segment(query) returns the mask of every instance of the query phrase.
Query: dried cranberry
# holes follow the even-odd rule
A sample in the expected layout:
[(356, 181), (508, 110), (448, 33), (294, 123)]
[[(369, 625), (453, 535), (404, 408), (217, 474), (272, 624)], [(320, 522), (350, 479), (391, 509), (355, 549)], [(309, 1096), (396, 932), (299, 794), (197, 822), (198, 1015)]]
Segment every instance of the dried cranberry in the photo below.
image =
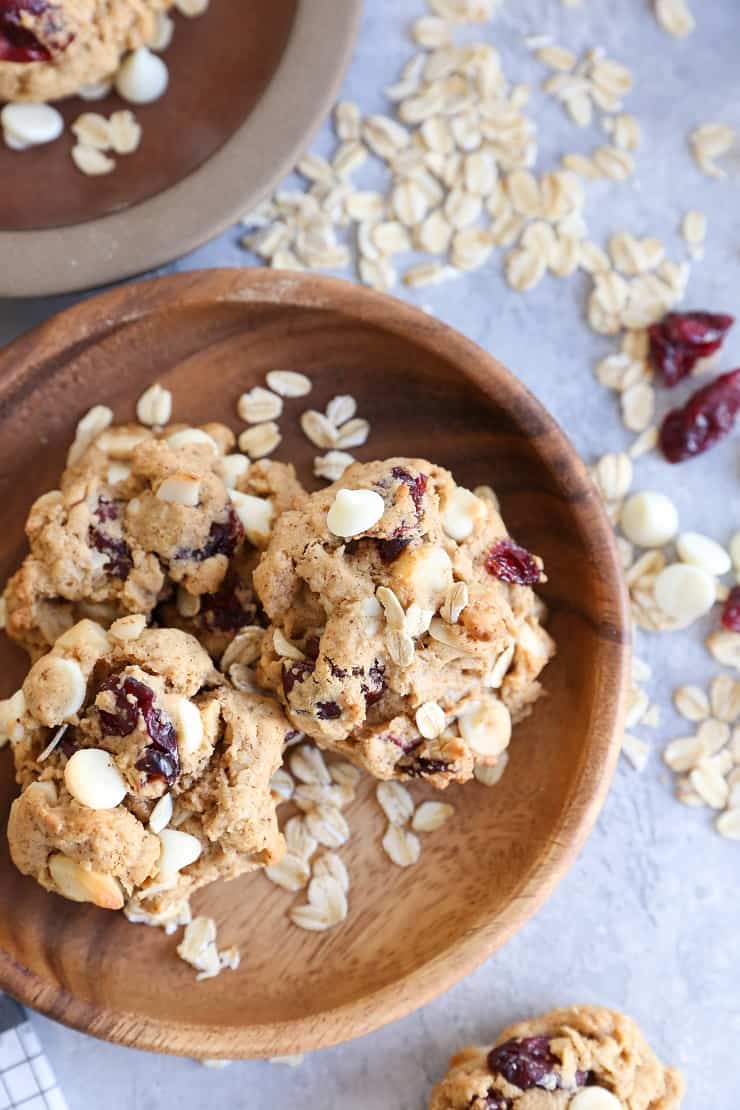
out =
[(385, 666), (376, 659), (368, 671), (368, 676), (369, 682), (366, 684), (362, 684), (361, 689), (365, 698), (366, 706), (369, 707), (377, 703), (382, 697), (386, 690), (387, 686), (384, 676), (385, 670)]
[(308, 658), (315, 661), (318, 657), (320, 648), (320, 637), (317, 635), (312, 635), (305, 638), (304, 651)]
[(660, 370), (667, 385), (673, 386), (689, 374), (700, 359), (707, 357), (719, 350), (726, 334), (734, 323), (734, 317), (724, 314), (713, 314), (705, 312), (689, 312), (685, 313), (670, 313), (649, 328), (650, 353), (656, 368)]
[(306, 661), (295, 661), (283, 669), (282, 680), (283, 691), (288, 698), (296, 683), (302, 683), (315, 669), (315, 663)]
[(177, 554), (178, 558), (201, 562), (217, 555), (223, 555), (230, 559), (237, 547), (244, 537), (244, 529), (233, 507), (229, 504), (226, 519), (222, 521), (214, 521), (210, 528), (208, 537), (203, 547), (196, 549), (181, 549)]
[(349, 540), (344, 546), (345, 554), (350, 555), (354, 555), (359, 551), (360, 547), (360, 541), (356, 540)]
[(105, 567), (112, 576), (123, 580), (127, 579), (133, 565), (130, 548), (126, 542), (120, 539), (115, 539), (98, 528), (90, 527), (87, 540), (100, 552), (107, 556)]
[(180, 766), (176, 731), (171, 721), (154, 703), (154, 691), (144, 683), (131, 676), (123, 677), (113, 674), (103, 681), (97, 692), (112, 692), (115, 702), (115, 712), (98, 710), (102, 725), (107, 735), (124, 737), (132, 733), (136, 729), (140, 713), (152, 744), (135, 766), (152, 777), (163, 779), (170, 786), (179, 774)]
[(596, 1084), (597, 1081), (595, 1075), (591, 1070), (587, 1071), (577, 1070), (575, 1073), (575, 1081), (577, 1087), (591, 1086)]
[(342, 711), (340, 706), (335, 701), (316, 702), (316, 715), (319, 720), (331, 720), (341, 717)]
[(392, 470), (393, 477), (407, 485), (416, 509), (417, 516), (419, 516), (422, 510), (423, 498), (427, 488), (428, 478), (427, 474), (421, 473), (415, 478), (404, 468), (395, 466)]
[(332, 660), (327, 657), (327, 661), (331, 675), (336, 678), (343, 679), (347, 677), (348, 672), (344, 669), (336, 665)]
[(385, 735), (381, 738), (387, 742), (393, 744), (399, 748), (406, 754), (407, 754), (419, 747), (422, 742), (420, 739), (409, 739), (405, 740), (390, 733)]
[(57, 746), (60, 751), (69, 759), (78, 749), (78, 746), (74, 738), (69, 734), (69, 730), (67, 730)]
[(553, 1090), (559, 1083), (554, 1069), (560, 1062), (549, 1050), (549, 1040), (545, 1035), (526, 1038), (510, 1040), (492, 1049), (488, 1057), (488, 1069), (494, 1074), (503, 1076), (507, 1081), (524, 1091), (537, 1086)]
[(414, 759), (413, 763), (409, 767), (404, 769), (407, 773), (413, 777), (417, 777), (448, 772), (451, 765), (443, 761), (420, 756)]
[(532, 555), (525, 549), (507, 537), (498, 541), (491, 549), (487, 557), (485, 566), (488, 573), (504, 582), (525, 585), (534, 585), (540, 580), (540, 569)]
[(659, 442), (665, 458), (673, 464), (702, 454), (732, 430), (740, 407), (740, 368), (720, 376), (694, 393), (683, 407), (672, 410), (666, 417), (661, 428)]
[(51, 53), (38, 39), (30, 29), (23, 25), (22, 14), (27, 12), (33, 15), (39, 15), (48, 10), (47, 0), (0, 0), (0, 62), (23, 63), (51, 61)]
[(722, 621), (723, 626), (731, 631), (740, 632), (740, 584), (731, 590), (723, 608)]
[(411, 537), (403, 534), (400, 532), (389, 539), (377, 539), (374, 541), (378, 550), (381, 560), (385, 563), (390, 563), (396, 560), (405, 549), (411, 543)]
[(122, 502), (101, 497), (98, 500), (94, 513), (97, 520), (101, 523), (115, 521), (119, 519)]
[(215, 593), (202, 596), (199, 614), (199, 623), (207, 628), (225, 631), (235, 631), (251, 623), (255, 617), (256, 609), (252, 603), (243, 604), (238, 587), (231, 583), (226, 583)]

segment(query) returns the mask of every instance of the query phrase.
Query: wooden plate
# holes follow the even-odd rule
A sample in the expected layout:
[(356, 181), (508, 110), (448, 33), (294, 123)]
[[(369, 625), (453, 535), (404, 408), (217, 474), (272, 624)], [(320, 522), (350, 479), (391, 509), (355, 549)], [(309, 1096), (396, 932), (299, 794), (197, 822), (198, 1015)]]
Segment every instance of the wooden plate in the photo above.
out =
[[(87, 178), (76, 169), (69, 154), (75, 140), (69, 132), (55, 143), (18, 154), (0, 144), (0, 258), (13, 259), (13, 265), (0, 267), (0, 296), (24, 296), (68, 292), (114, 281), (168, 262), (225, 229), (264, 197), (293, 165), (333, 103), (354, 41), (363, 0), (212, 0), (208, 13), (194, 20), (177, 16), (174, 40), (165, 56), (171, 73), (168, 94), (151, 106), (134, 109), (143, 126), (142, 146), (132, 155), (118, 158), (113, 174)], [(127, 105), (114, 95), (92, 105), (74, 97), (58, 105), (69, 124), (85, 110), (108, 114)]]
[[(548, 696), (515, 732), (508, 769), (496, 789), (474, 783), (446, 792), (458, 814), (445, 830), (426, 837), (419, 865), (405, 871), (390, 865), (379, 846), (384, 824), (367, 781), (349, 816), (354, 835), (343, 852), (352, 876), (349, 918), (343, 926), (326, 934), (303, 933), (286, 919), (291, 898), (258, 875), (213, 887), (197, 896), (195, 908), (218, 919), (222, 945), (240, 945), (241, 969), (202, 984), (174, 954), (175, 939), (94, 908), (74, 905), (45, 893), (11, 866), (4, 841), (0, 852), (0, 986), (47, 1014), (87, 1032), (137, 1047), (200, 1056), (271, 1055), (305, 1051), (361, 1035), (424, 1004), (481, 963), (533, 914), (573, 862), (600, 811), (617, 757), (629, 669), (627, 613), (612, 533), (587, 473), (566, 439), (540, 405), (498, 362), (453, 330), (401, 302), (340, 281), (272, 272), (223, 270), (181, 275), (121, 288), (79, 305), (17, 341), (0, 356), (0, 470), (4, 528), (0, 548), (0, 575), (8, 575), (24, 553), (23, 520), (32, 499), (56, 483), (77, 420), (93, 401), (111, 404), (118, 418), (133, 419), (135, 397), (155, 378), (174, 390), (176, 420), (234, 419), (235, 398), (274, 368), (306, 370), (316, 384), (309, 399), (287, 401), (278, 458), (294, 460), (310, 487), (313, 449), (297, 423), (307, 402), (320, 409), (335, 393), (352, 393), (373, 427), (369, 443), (355, 453), (366, 460), (397, 454), (432, 456), (467, 484), (493, 483), (514, 536), (545, 557), (549, 580), (545, 592), (560, 653), (544, 674)], [(15, 689), (23, 673), (21, 654), (4, 642), (0, 647), (3, 697)], [(4, 822), (13, 790), (9, 753), (0, 755), (0, 821)]]

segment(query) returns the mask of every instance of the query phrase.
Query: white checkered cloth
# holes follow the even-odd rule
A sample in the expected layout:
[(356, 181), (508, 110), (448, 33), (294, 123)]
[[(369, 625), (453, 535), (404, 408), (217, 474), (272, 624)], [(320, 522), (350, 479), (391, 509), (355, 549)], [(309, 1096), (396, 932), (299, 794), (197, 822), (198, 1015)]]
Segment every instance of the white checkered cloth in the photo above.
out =
[(9, 996), (0, 993), (0, 1110), (68, 1110), (67, 1102), (57, 1084), (53, 1070), (23, 1008)]

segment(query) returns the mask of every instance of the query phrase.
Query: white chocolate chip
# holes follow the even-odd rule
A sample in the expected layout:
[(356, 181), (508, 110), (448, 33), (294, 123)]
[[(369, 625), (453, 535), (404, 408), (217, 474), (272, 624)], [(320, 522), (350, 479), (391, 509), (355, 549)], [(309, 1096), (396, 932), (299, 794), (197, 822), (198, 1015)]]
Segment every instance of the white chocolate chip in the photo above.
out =
[(249, 469), (249, 459), (243, 454), (235, 453), (225, 456), (222, 460), (222, 467), (224, 478), (224, 483), (229, 490), (234, 490), (238, 484), (239, 480), (247, 474)]
[(200, 499), (200, 482), (195, 476), (186, 474), (179, 474), (163, 479), (156, 491), (156, 495), (159, 500), (188, 507), (197, 507)]
[(184, 868), (195, 862), (201, 856), (202, 848), (200, 841), (190, 834), (175, 829), (165, 828), (158, 834), (162, 847), (159, 862), (159, 876), (163, 877), (175, 875)]
[(171, 793), (167, 793), (160, 798), (152, 809), (149, 819), (149, 829), (152, 833), (157, 834), (161, 833), (170, 823), (173, 813), (173, 805)]
[(22, 741), (25, 731), (22, 722), (27, 710), (25, 697), (22, 690), (18, 690), (10, 698), (0, 701), (0, 746), (9, 741), (15, 743)]
[(113, 623), (109, 630), (110, 637), (120, 642), (128, 642), (138, 639), (146, 628), (146, 617), (142, 614), (132, 614), (125, 617), (120, 618)]
[(462, 542), (471, 535), (475, 527), (476, 521), (486, 516), (486, 508), (482, 500), (469, 490), (463, 487), (457, 487), (445, 501), (442, 511), (442, 526), (447, 535), (458, 542)]
[(8, 103), (0, 113), (0, 120), (7, 143), (9, 138), (13, 139), (19, 148), (45, 144), (53, 141), (61, 135), (64, 129), (64, 120), (58, 110), (44, 103)]
[(229, 494), (236, 513), (245, 530), (248, 541), (256, 546), (262, 546), (269, 540), (275, 515), (275, 510), (271, 501), (235, 490), (230, 490)]
[(169, 79), (168, 69), (163, 60), (146, 47), (140, 47), (128, 55), (122, 64), (115, 78), (116, 91), (124, 100), (134, 104), (149, 104), (160, 98), (166, 90)]
[(117, 881), (113, 876), (87, 869), (63, 854), (57, 853), (49, 858), (48, 865), (51, 876), (60, 893), (69, 900), (82, 903), (90, 902), (102, 908), (120, 911), (124, 904), (123, 894)]
[(109, 752), (99, 749), (79, 749), (69, 758), (64, 771), (64, 780), (68, 791), (79, 803), (93, 810), (107, 810), (116, 808), (123, 800), (128, 791), (125, 781)]
[(731, 567), (731, 560), (726, 550), (714, 540), (699, 533), (693, 532), (686, 532), (679, 535), (676, 543), (678, 554), (682, 562), (696, 566), (710, 574), (718, 577), (727, 573)]
[(355, 536), (364, 533), (378, 523), (385, 511), (385, 505), (381, 496), (374, 491), (361, 489), (357, 490), (342, 489), (337, 492), (334, 502), (327, 515), (327, 527), (332, 534), (344, 538)]
[(638, 546), (651, 548), (664, 546), (677, 534), (679, 522), (678, 512), (673, 502), (664, 494), (654, 491), (643, 491), (630, 497), (623, 506), (620, 520), (621, 528), (628, 540)]
[(614, 1094), (603, 1088), (594, 1086), (583, 1089), (576, 1094), (569, 1104), (569, 1110), (621, 1110), (622, 1104)]
[(109, 464), (107, 475), (107, 480), (109, 484), (114, 485), (125, 480), (130, 476), (131, 468), (128, 464), (114, 461)]
[(80, 666), (76, 661), (53, 655), (48, 655), (35, 662), (24, 683), (23, 689), (29, 711), (36, 720), (45, 725), (50, 726), (58, 725), (75, 716), (83, 705), (86, 693), (86, 678)]
[(677, 563), (668, 566), (658, 574), (654, 586), (654, 595), (659, 608), (668, 616), (687, 625), (710, 611), (716, 600), (716, 584), (714, 578), (698, 567), (683, 563)]
[(415, 716), (416, 725), (421, 735), (427, 739), (434, 739), (441, 735), (445, 728), (446, 720), (444, 711), (438, 703), (429, 701), (423, 704), (417, 709)]
[(174, 449), (178, 449), (195, 445), (209, 445), (217, 454), (221, 455), (221, 448), (215, 439), (206, 432), (201, 429), (195, 428), (186, 428), (172, 434), (167, 437), (167, 441), (170, 447)]
[(179, 753), (183, 756), (188, 756), (196, 753), (202, 744), (204, 735), (203, 724), (200, 712), (195, 704), (187, 698), (179, 695), (169, 694), (162, 697), (163, 704), (176, 730)]
[(458, 720), (459, 732), (474, 754), (481, 759), (497, 757), (507, 748), (511, 737), (512, 723), (508, 709), (498, 698), (490, 696), (486, 698), (473, 709), (461, 716)]

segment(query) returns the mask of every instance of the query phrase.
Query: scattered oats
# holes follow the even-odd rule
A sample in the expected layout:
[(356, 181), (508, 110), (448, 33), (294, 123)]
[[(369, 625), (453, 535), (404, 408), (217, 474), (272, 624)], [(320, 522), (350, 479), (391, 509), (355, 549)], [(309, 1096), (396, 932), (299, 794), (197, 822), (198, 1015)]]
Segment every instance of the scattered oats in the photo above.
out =
[(293, 855), (303, 860), (308, 861), (312, 858), (318, 846), (317, 840), (311, 835), (303, 818), (299, 816), (294, 816), (287, 821), (283, 829), (288, 852)]
[(318, 456), (314, 459), (313, 470), (315, 476), (333, 482), (339, 480), (347, 468), (355, 461), (353, 456), (345, 452), (337, 450), (332, 450), (323, 456)]
[(275, 1056), (269, 1058), (269, 1062), (275, 1064), (281, 1064), (290, 1067), (298, 1067), (303, 1061), (306, 1055), (302, 1054), (291, 1054), (289, 1055)]
[(653, 387), (648, 383), (642, 382), (628, 388), (621, 396), (621, 402), (622, 420), (628, 429), (635, 432), (642, 432), (646, 430), (653, 419), (655, 407), (655, 393)]
[(413, 247), (407, 229), (398, 221), (386, 221), (374, 225), (371, 232), (373, 242), (382, 255), (386, 255), (409, 252)]
[(330, 785), (332, 780), (328, 768), (320, 751), (316, 748), (309, 745), (303, 745), (290, 754), (288, 761), (292, 774), (303, 783)]
[(415, 227), (426, 217), (429, 207), (429, 200), (423, 188), (413, 179), (409, 179), (398, 184), (392, 193), (391, 201), (396, 217), (405, 227)]
[(282, 439), (278, 426), (274, 421), (257, 424), (242, 432), (238, 440), (240, 450), (248, 455), (250, 459), (259, 459), (271, 454), (279, 445)]
[(689, 141), (695, 161), (701, 170), (707, 175), (717, 179), (722, 179), (727, 176), (725, 170), (716, 165), (715, 159), (721, 157), (727, 153), (735, 143), (737, 137), (733, 128), (726, 124), (718, 122), (702, 124), (690, 133)]
[(334, 110), (334, 126), (338, 138), (343, 141), (355, 141), (360, 138), (362, 118), (360, 108), (354, 101), (342, 101), (337, 103)]
[(605, 501), (609, 502), (623, 499), (627, 494), (632, 483), (633, 471), (632, 463), (629, 457), (624, 453), (616, 454), (605, 454), (596, 464), (594, 475), (597, 487)]
[(411, 31), (413, 40), (426, 49), (435, 49), (442, 46), (446, 46), (452, 44), (452, 28), (449, 22), (442, 18), (433, 16), (419, 18), (412, 26)]
[(723, 809), (727, 802), (729, 791), (728, 784), (716, 764), (712, 761), (704, 759), (689, 772), (689, 783), (698, 796), (709, 806), (714, 809)]
[(642, 740), (628, 733), (625, 733), (622, 741), (622, 751), (637, 772), (642, 773), (646, 768), (649, 756), (650, 748), (649, 744)]
[(577, 153), (571, 153), (563, 156), (562, 161), (564, 168), (572, 172), (585, 179), (595, 180), (601, 178), (603, 174), (599, 167), (591, 159), (584, 155)]
[(385, 644), (390, 658), (398, 667), (405, 668), (410, 666), (413, 661), (415, 653), (415, 646), (413, 638), (405, 631), (389, 628), (385, 635)]
[(448, 194), (444, 204), (444, 213), (450, 224), (456, 231), (469, 227), (477, 221), (482, 211), (482, 202), (481, 197), (462, 188), (453, 188)]
[(446, 720), (444, 711), (438, 703), (431, 701), (423, 704), (416, 710), (415, 721), (421, 735), (427, 739), (434, 739), (442, 734), (445, 728)]
[(638, 149), (642, 141), (641, 127), (637, 119), (632, 115), (624, 113), (614, 117), (606, 117), (604, 121), (605, 128), (609, 122), (613, 125), (609, 132), (615, 146), (620, 149), (633, 152)]
[(453, 230), (451, 225), (441, 210), (434, 210), (416, 230), (416, 243), (420, 249), (437, 254), (443, 254), (448, 248), (452, 238)]
[(418, 807), (413, 815), (412, 828), (415, 832), (427, 833), (436, 831), (444, 825), (453, 815), (455, 811), (452, 805), (431, 801), (425, 801)]
[(319, 843), (330, 848), (339, 848), (349, 839), (350, 830), (346, 820), (338, 808), (327, 805), (321, 805), (307, 813), (305, 819), (308, 830)]
[(696, 210), (689, 210), (685, 215), (682, 222), (682, 236), (689, 246), (692, 257), (696, 259), (702, 259), (704, 252), (703, 248), (706, 237), (707, 227), (707, 218), (703, 212)]
[(333, 852), (325, 852), (315, 860), (313, 866), (313, 878), (331, 877), (340, 887), (346, 896), (350, 886), (350, 878), (346, 867), (340, 856)]
[(494, 764), (475, 763), (474, 768), (474, 776), (477, 781), (486, 786), (494, 786), (500, 781), (505, 771), (508, 760), (508, 752), (503, 752), (497, 758)]
[(385, 212), (385, 202), (383, 197), (380, 193), (373, 191), (357, 191), (348, 196), (345, 205), (346, 212), (356, 222), (381, 219)]
[(368, 438), (370, 431), (370, 426), (367, 420), (358, 418), (350, 420), (339, 429), (337, 435), (336, 444), (338, 448), (342, 449), (361, 446), (365, 444)]
[(700, 687), (693, 685), (685, 685), (675, 691), (673, 697), (675, 708), (685, 719), (696, 722), (700, 722), (708, 718), (710, 713), (710, 707), (709, 700), (705, 692)]
[(471, 227), (456, 233), (452, 244), (451, 261), (453, 266), (459, 270), (466, 271), (471, 271), (480, 267), (488, 260), (493, 248), (493, 243), (489, 232), (481, 228)]
[(306, 153), (299, 161), (296, 168), (299, 173), (310, 181), (315, 182), (321, 182), (333, 184), (334, 180), (334, 174), (333, 169), (327, 160), (318, 154), (312, 153)]
[(661, 721), (661, 710), (659, 706), (654, 704), (650, 706), (643, 716), (641, 723), (642, 727), (654, 728), (658, 728)]
[(278, 863), (266, 868), (264, 874), (272, 883), (292, 892), (296, 892), (306, 887), (310, 879), (311, 871), (309, 864), (306, 859), (287, 851)]
[(101, 176), (111, 172), (115, 169), (116, 161), (101, 151), (89, 146), (78, 143), (72, 149), (71, 154), (77, 168), (84, 174), (90, 176)]
[(735, 840), (740, 840), (740, 808), (732, 808), (727, 810), (718, 817), (715, 823), (716, 830), (725, 838)]
[(658, 442), (658, 429), (656, 425), (651, 425), (634, 440), (628, 451), (629, 456), (633, 459), (637, 459), (655, 448)]
[(306, 410), (301, 416), (300, 420), (301, 428), (308, 439), (316, 446), (323, 449), (334, 447), (337, 442), (337, 430), (329, 419), (323, 414), (314, 410)]
[(667, 746), (663, 754), (664, 761), (675, 773), (684, 773), (689, 771), (698, 764), (705, 755), (702, 741), (697, 735), (673, 740)]
[(332, 779), (337, 785), (354, 788), (358, 785), (362, 776), (362, 772), (352, 764), (342, 761), (339, 761), (329, 764), (329, 771)]
[(279, 628), (273, 629), (273, 644), (276, 654), (282, 658), (287, 658), (297, 661), (301, 661), (305, 659), (304, 653), (294, 644), (287, 638)]
[(226, 968), (234, 970), (239, 966), (239, 952), (233, 948), (219, 952), (217, 945), (217, 930), (214, 918), (200, 916), (195, 918), (186, 925), (182, 941), (177, 947), (178, 955), (198, 971), (197, 979), (202, 980), (214, 977)]
[(326, 409), (326, 418), (335, 428), (339, 429), (355, 416), (357, 409), (357, 402), (351, 395), (339, 395), (330, 400)]
[(270, 781), (270, 789), (273, 799), (279, 804), (290, 800), (293, 796), (295, 784), (291, 775), (283, 768), (279, 768), (273, 775)]
[(257, 386), (240, 396), (237, 405), (238, 416), (248, 424), (259, 424), (276, 420), (282, 415), (283, 403), (279, 395), (261, 387)]
[(414, 814), (415, 807), (412, 797), (406, 788), (396, 781), (379, 782), (376, 788), (376, 794), (377, 800), (383, 810), (388, 821), (393, 825), (404, 826), (410, 821)]
[(328, 915), (324, 907), (318, 907), (308, 903), (291, 909), (290, 918), (295, 925), (308, 931), (325, 931), (335, 926), (341, 920)]
[(388, 260), (384, 258), (373, 260), (367, 257), (361, 257), (359, 261), (359, 272), (362, 282), (369, 287), (378, 291), (387, 293), (395, 286), (397, 279), (397, 274), (394, 268)]
[(634, 160), (629, 152), (612, 145), (598, 147), (594, 152), (592, 157), (594, 165), (607, 177), (618, 182), (627, 180), (634, 172)]
[[(339, 178), (347, 179), (367, 161), (368, 151), (362, 143), (356, 140), (351, 140), (341, 144), (334, 155), (332, 162), (332, 167)], [(353, 198), (358, 195), (350, 193), (345, 199), (345, 210), (350, 214), (350, 206), (354, 204)], [(364, 205), (359, 204), (359, 210), (366, 210), (374, 205), (372, 201), (366, 201)]]
[(403, 276), (404, 284), (410, 288), (414, 288), (432, 284), (436, 284), (449, 278), (451, 271), (449, 267), (437, 262), (431, 262), (417, 265), (408, 269)]
[(708, 537), (696, 532), (684, 532), (679, 535), (676, 542), (678, 556), (682, 561), (699, 567), (713, 575), (719, 577), (727, 573), (731, 568), (730, 556), (720, 544)]
[(729, 675), (722, 674), (715, 677), (710, 688), (710, 698), (712, 711), (716, 719), (721, 722), (733, 723), (740, 715), (740, 681), (735, 680)]
[(142, 128), (130, 110), (120, 110), (112, 113), (109, 122), (109, 128), (110, 144), (114, 152), (119, 155), (125, 155), (135, 152), (140, 145), (142, 134)]
[(389, 823), (382, 841), (382, 845), (385, 852), (396, 865), (404, 868), (414, 865), (419, 859), (421, 848), (419, 840), (412, 832)]
[(732, 667), (736, 670), (740, 670), (740, 633), (720, 628), (714, 631), (707, 637), (705, 643), (711, 655), (723, 665)]
[(697, 731), (697, 737), (703, 745), (704, 751), (707, 756), (712, 756), (724, 748), (730, 738), (730, 728), (726, 722), (710, 718), (701, 723)]
[(394, 591), (388, 587), (380, 586), (376, 591), (376, 596), (383, 608), (388, 626), (395, 630), (402, 631), (405, 627), (406, 616), (405, 611)]
[(74, 464), (97, 437), (103, 433), (113, 422), (113, 412), (109, 407), (101, 405), (95, 405), (79, 421), (76, 428), (75, 438), (68, 452), (67, 461), (68, 465)]
[(323, 912), (327, 918), (337, 924), (346, 918), (348, 909), (346, 890), (341, 882), (328, 869), (310, 879), (308, 890), (308, 900), (310, 905), (315, 907)]
[(573, 70), (576, 64), (577, 60), (576, 56), (568, 49), (555, 45), (545, 45), (536, 51), (536, 57), (543, 64), (552, 69), (563, 72), (569, 72)]
[(284, 398), (294, 398), (307, 395), (311, 391), (312, 383), (307, 376), (299, 372), (284, 370), (275, 370), (267, 373), (266, 378), (267, 384), (271, 390)]
[(210, 0), (175, 0), (175, 6), (179, 12), (187, 17), (192, 18), (200, 16), (206, 12), (209, 6)]
[(661, 27), (668, 33), (676, 37), (685, 37), (695, 30), (695, 21), (686, 0), (655, 0), (655, 15)]
[(543, 277), (548, 267), (548, 258), (531, 250), (517, 249), (510, 253), (506, 259), (506, 275), (509, 285), (518, 292), (525, 292), (535, 287)]
[[(584, 240), (580, 245), (580, 251), (579, 264), (582, 269), (593, 275), (598, 275), (602, 273), (608, 273), (611, 268), (609, 258), (605, 251), (596, 244), (588, 240)], [(617, 359), (621, 356), (613, 355), (610, 359)]]
[(93, 149), (104, 152), (110, 149), (113, 145), (109, 121), (103, 116), (97, 113), (88, 112), (82, 114), (71, 124), (70, 129), (80, 144)]

